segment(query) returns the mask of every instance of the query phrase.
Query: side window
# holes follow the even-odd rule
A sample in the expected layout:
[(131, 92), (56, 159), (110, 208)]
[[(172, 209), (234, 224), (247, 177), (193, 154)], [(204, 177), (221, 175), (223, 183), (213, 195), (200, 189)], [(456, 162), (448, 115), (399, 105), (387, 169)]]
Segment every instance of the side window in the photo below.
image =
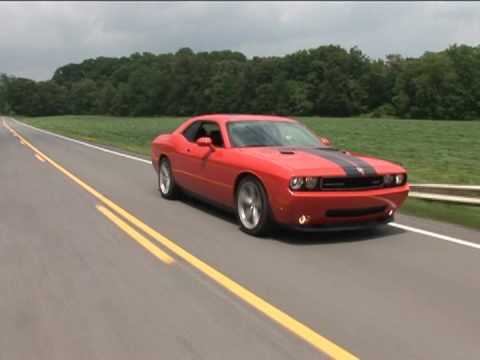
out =
[(193, 142), (196, 140), (196, 136), (198, 132), (198, 130), (201, 124), (202, 124), (201, 121), (197, 121), (193, 123), (184, 130), (182, 134), (188, 141)]
[(217, 147), (224, 147), (223, 137), (222, 136), (220, 128), (218, 124), (214, 122), (204, 122), (200, 128), (199, 132), (203, 132), (202, 136), (206, 136), (211, 138), (212, 140), (212, 144)]
[(215, 122), (197, 121), (192, 124), (184, 130), (182, 134), (188, 141), (193, 142), (197, 140), (202, 137), (210, 137), (214, 146), (219, 147), (224, 147), (223, 137), (222, 137), (219, 125)]

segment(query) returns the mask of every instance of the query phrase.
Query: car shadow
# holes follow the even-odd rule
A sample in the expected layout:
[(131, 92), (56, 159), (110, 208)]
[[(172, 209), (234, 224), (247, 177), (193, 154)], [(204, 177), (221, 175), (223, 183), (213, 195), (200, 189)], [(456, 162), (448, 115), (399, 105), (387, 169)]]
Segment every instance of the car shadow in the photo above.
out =
[(307, 245), (328, 244), (349, 243), (367, 241), (371, 241), (388, 238), (388, 237), (404, 233), (405, 231), (401, 229), (391, 227), (387, 225), (382, 225), (377, 227), (355, 230), (329, 231), (305, 232), (288, 229), (276, 229), (269, 239), (293, 245)]
[[(329, 231), (305, 232), (284, 227), (278, 226), (273, 229), (272, 234), (264, 238), (263, 240), (277, 241), (293, 245), (312, 245), (325, 244), (348, 243), (378, 240), (405, 233), (407, 231), (386, 225), (383, 225), (378, 227), (355, 230)], [(187, 205), (200, 211), (216, 217), (238, 227), (237, 220), (233, 212), (225, 209), (216, 207), (209, 203), (191, 196), (183, 195), (180, 201)]]
[(188, 195), (182, 194), (180, 201), (185, 204), (200, 211), (228, 222), (232, 224), (237, 225), (237, 220), (233, 212), (213, 205), (207, 202)]

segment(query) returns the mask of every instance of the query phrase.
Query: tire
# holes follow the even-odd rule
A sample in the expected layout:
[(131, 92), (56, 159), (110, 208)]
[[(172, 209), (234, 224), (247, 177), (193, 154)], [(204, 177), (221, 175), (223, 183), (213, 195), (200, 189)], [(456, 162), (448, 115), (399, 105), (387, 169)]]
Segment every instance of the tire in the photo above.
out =
[(272, 225), (270, 207), (265, 189), (258, 179), (252, 176), (247, 176), (240, 181), (235, 196), (236, 213), (240, 226), (241, 230), (248, 234), (255, 236), (265, 236), (270, 232)]
[(158, 175), (158, 189), (160, 193), (163, 198), (171, 200), (177, 198), (179, 191), (178, 187), (175, 182), (175, 181), (171, 167), (170, 161), (165, 157), (160, 160)]

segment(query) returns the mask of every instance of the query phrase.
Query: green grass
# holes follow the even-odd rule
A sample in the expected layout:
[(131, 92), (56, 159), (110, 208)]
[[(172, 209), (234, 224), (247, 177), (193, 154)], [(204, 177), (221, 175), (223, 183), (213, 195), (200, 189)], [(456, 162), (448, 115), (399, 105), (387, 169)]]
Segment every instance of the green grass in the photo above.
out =
[[(397, 162), (406, 167), (408, 171), (410, 182), (431, 183), (480, 184), (480, 122), (383, 119), (351, 118), (329, 118), (309, 117), (299, 119), (318, 133), (331, 139), (335, 147), (347, 149)], [(173, 131), (184, 119), (168, 117), (146, 118), (122, 118), (102, 116), (60, 116), (56, 117), (23, 118), (22, 121), (37, 127), (80, 139), (127, 150), (138, 154), (149, 155), (151, 142), (158, 133)], [(456, 223), (475, 228), (480, 228), (480, 207), (449, 204), (413, 199), (409, 199), (402, 209), (405, 213)]]
[[(318, 133), (330, 138), (335, 146), (391, 160), (401, 164), (407, 168), (411, 182), (424, 183), (480, 184), (480, 122), (382, 119), (344, 118), (322, 118), (311, 117), (299, 119)], [(40, 118), (24, 118), (23, 121), (35, 126), (66, 135), (102, 144), (109, 145), (146, 155), (150, 154), (150, 143), (158, 133), (172, 131), (185, 119), (168, 117), (154, 118), (121, 118), (101, 116), (59, 116)]]
[(161, 132), (169, 132), (175, 129), (184, 119), (168, 117), (156, 118), (137, 118), (98, 116), (54, 116), (52, 117), (22, 118), (20, 120), (30, 125), (61, 134), (83, 140), (116, 147), (140, 154), (146, 155), (150, 155), (150, 146), (152, 141), (156, 135)]
[(417, 183), (480, 184), (480, 121), (440, 121), (418, 120), (388, 119), (367, 119), (355, 118), (339, 119), (303, 118), (303, 122), (312, 129), (330, 138), (336, 146), (394, 161), (401, 164), (408, 169), (410, 182)]
[(401, 209), (401, 212), (419, 217), (428, 218), (455, 224), (460, 224), (467, 227), (480, 230), (480, 206), (472, 206), (460, 204), (437, 202), (412, 198), (408, 198)]

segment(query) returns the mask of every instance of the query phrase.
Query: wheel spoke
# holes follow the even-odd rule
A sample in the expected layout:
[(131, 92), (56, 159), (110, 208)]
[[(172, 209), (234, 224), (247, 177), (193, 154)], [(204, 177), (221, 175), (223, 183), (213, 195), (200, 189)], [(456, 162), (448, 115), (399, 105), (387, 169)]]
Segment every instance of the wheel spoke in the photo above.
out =
[(246, 210), (246, 219), (250, 222), (252, 222), (253, 218), (253, 212), (251, 207), (248, 207)]
[(169, 192), (171, 184), (171, 179), (170, 170), (167, 164), (166, 163), (162, 163), (160, 168), (159, 177), (160, 189), (163, 194), (165, 194)]
[(240, 189), (238, 193), (237, 203), (238, 209), (239, 217), (242, 223), (246, 228), (251, 229), (255, 228), (258, 224), (260, 220), (262, 212), (263, 206), (261, 194), (256, 184), (246, 182)]
[(251, 216), (252, 214), (252, 220), (254, 223), (258, 223), (260, 217), (258, 209), (255, 205), (252, 209)]

